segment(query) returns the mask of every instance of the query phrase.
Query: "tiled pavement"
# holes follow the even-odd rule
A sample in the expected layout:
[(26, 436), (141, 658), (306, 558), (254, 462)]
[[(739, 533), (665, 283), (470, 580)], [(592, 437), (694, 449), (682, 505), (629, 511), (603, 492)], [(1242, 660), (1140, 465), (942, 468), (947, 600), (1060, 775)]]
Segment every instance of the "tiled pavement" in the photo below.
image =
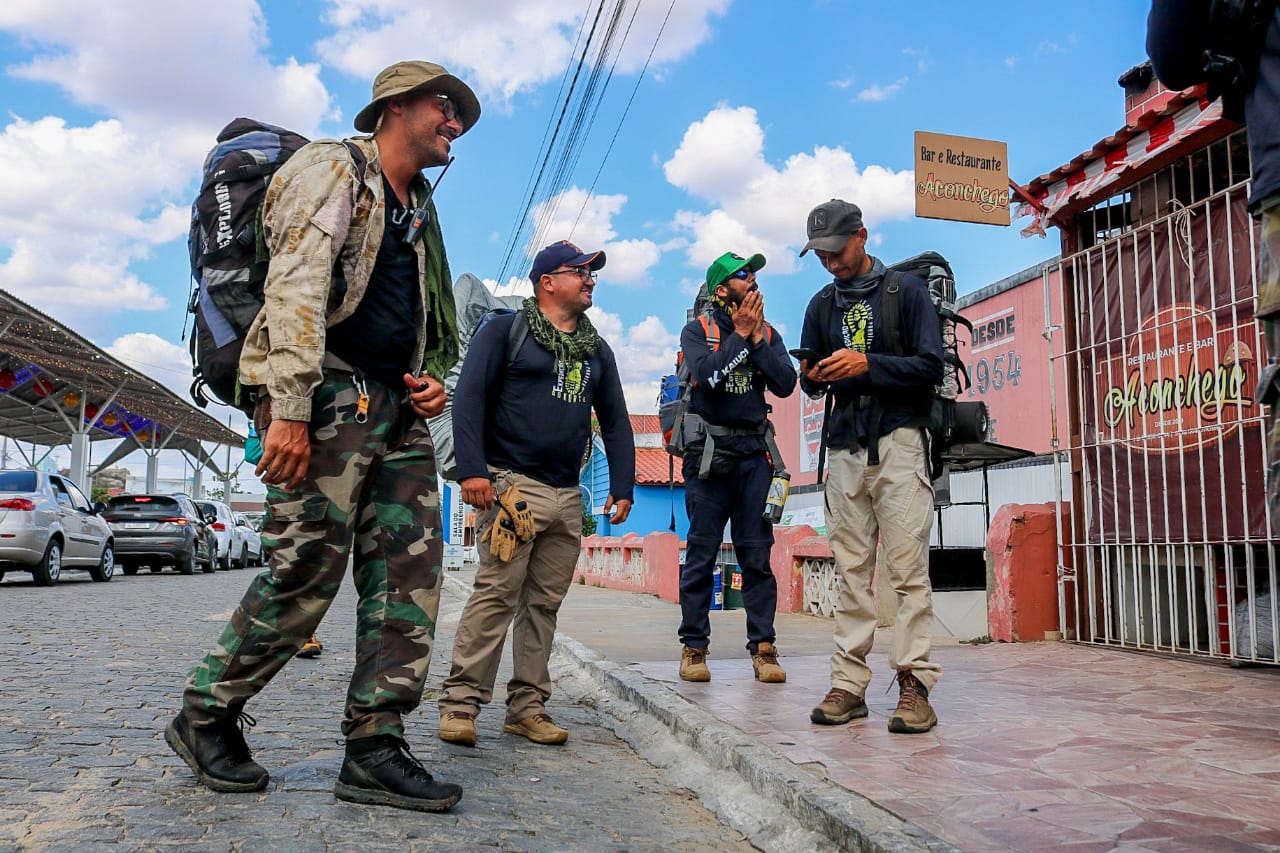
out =
[(560, 631), (616, 662), (622, 662), (760, 740), (795, 763), (873, 801), (964, 850), (1280, 850), (1280, 670), (1229, 668), (1223, 665), (1061, 643), (965, 645), (939, 644), (933, 654), (945, 671), (932, 697), (941, 725), (925, 736), (890, 735), (885, 724), (897, 700), (885, 654), (872, 653), (874, 679), (867, 696), (871, 717), (839, 728), (812, 725), (807, 715), (828, 688), (829, 621), (787, 614), (778, 619), (778, 641), (789, 678), (785, 686), (756, 684), (742, 642), (744, 617), (740, 611), (713, 614), (712, 683), (691, 685), (676, 678), (678, 607), (651, 597), (575, 585), (561, 614)]

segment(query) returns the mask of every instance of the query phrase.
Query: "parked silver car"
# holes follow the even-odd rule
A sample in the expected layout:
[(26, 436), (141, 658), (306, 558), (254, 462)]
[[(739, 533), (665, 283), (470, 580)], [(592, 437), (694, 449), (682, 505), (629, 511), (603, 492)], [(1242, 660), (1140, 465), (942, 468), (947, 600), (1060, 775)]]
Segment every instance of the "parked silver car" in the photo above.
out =
[(207, 520), (216, 540), (216, 554), (217, 568), (224, 571), (234, 568), (244, 568), (247, 564), (246, 543), (242, 532), (238, 529), (233, 512), (227, 503), (213, 500), (198, 500), (196, 505)]
[(35, 470), (0, 470), (0, 579), (7, 570), (30, 571), (36, 584), (46, 586), (56, 583), (65, 569), (87, 570), (95, 582), (110, 581), (115, 572), (114, 540), (111, 528), (101, 516), (103, 504), (93, 506), (73, 482), (59, 475)]
[(235, 516), (236, 526), (244, 542), (244, 565), (251, 566), (258, 566), (263, 564), (263, 554), (260, 534), (244, 514), (237, 513)]
[(149, 565), (152, 572), (158, 572), (166, 565), (173, 565), (180, 574), (193, 574), (198, 563), (206, 573), (214, 572), (217, 547), (213, 532), (201, 512), (187, 495), (124, 495), (111, 498), (103, 515), (115, 532), (120, 564), (125, 575), (136, 575), (141, 565)]

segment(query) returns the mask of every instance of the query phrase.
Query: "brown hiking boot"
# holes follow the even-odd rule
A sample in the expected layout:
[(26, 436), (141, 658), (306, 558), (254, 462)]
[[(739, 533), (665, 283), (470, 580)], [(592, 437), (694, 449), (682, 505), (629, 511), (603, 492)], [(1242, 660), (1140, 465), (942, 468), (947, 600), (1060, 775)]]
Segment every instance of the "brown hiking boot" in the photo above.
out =
[(504, 732), (519, 735), (525, 737), (534, 743), (551, 745), (556, 744), (562, 744), (568, 739), (569, 731), (557, 725), (547, 713), (538, 713), (514, 723), (508, 723), (504, 725)]
[(477, 734), (474, 722), (475, 715), (464, 711), (450, 711), (440, 717), (438, 734), (439, 738), (447, 742), (468, 746), (475, 746), (477, 739)]
[(889, 721), (888, 730), (894, 733), (925, 733), (937, 724), (937, 718), (928, 701), (928, 691), (918, 679), (908, 671), (899, 671), (896, 678), (900, 691), (898, 704)]
[(811, 711), (811, 722), (827, 725), (837, 725), (846, 723), (855, 718), (860, 718), (868, 716), (868, 710), (863, 698), (849, 691), (838, 688), (831, 688), (821, 703)]
[(314, 633), (298, 650), (297, 656), (303, 658), (314, 658), (319, 656), (323, 650), (323, 646)]
[(756, 653), (751, 656), (756, 680), (765, 683), (784, 683), (786, 679), (786, 673), (778, 663), (778, 656), (776, 647), (772, 643), (762, 642), (758, 644)]
[(700, 649), (684, 646), (682, 650), (679, 674), (682, 680), (693, 682), (710, 682), (711, 674), (706, 662), (708, 655), (708, 649)]

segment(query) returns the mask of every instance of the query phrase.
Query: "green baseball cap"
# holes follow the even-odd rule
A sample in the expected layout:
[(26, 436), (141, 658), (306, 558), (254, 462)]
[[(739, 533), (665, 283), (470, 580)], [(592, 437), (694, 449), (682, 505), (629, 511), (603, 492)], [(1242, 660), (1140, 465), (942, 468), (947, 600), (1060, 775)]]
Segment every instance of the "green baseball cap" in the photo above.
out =
[(708, 267), (706, 275), (706, 285), (708, 294), (713, 294), (716, 287), (723, 283), (732, 275), (738, 271), (745, 268), (753, 272), (757, 272), (766, 265), (766, 257), (758, 253), (745, 258), (731, 252), (727, 252), (719, 257)]

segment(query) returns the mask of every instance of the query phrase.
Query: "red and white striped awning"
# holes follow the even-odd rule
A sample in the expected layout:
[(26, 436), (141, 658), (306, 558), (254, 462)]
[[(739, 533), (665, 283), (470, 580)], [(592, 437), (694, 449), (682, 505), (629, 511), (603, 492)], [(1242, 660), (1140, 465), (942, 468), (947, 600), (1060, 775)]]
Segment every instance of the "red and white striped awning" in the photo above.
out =
[(1115, 194), (1131, 183), (1138, 168), (1180, 145), (1190, 137), (1221, 123), (1235, 125), (1222, 118), (1221, 100), (1208, 101), (1204, 96), (1204, 86), (1182, 92), (1169, 101), (1163, 109), (1146, 114), (1133, 125), (1128, 125), (1063, 166), (1037, 178), (1028, 185), (1027, 193), (1038, 202), (1039, 207), (1023, 202), (1015, 207), (1014, 218), (1032, 215), (1033, 221), (1020, 232), (1025, 237), (1046, 235), (1046, 229), (1059, 212), (1074, 204)]

